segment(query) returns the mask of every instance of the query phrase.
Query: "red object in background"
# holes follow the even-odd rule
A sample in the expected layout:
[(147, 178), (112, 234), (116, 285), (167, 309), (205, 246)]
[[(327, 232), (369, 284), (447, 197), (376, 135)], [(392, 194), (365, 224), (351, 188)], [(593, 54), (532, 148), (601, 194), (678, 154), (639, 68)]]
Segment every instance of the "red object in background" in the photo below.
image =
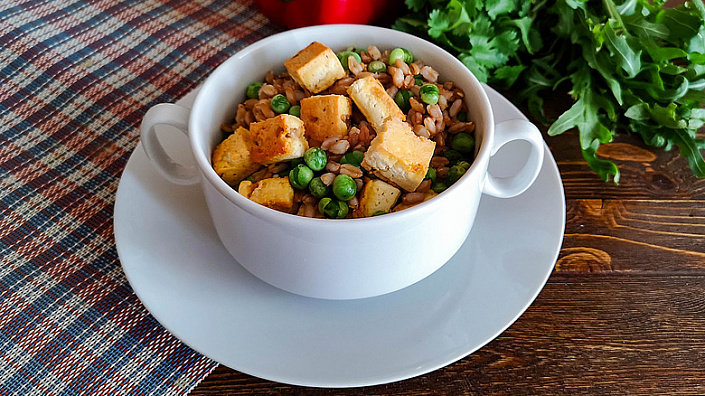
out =
[(386, 13), (396, 11), (392, 8), (400, 2), (396, 1), (370, 0), (255, 0), (255, 4), (259, 7), (260, 11), (274, 23), (289, 28), (296, 28), (315, 25), (348, 23), (353, 24), (371, 24), (381, 19)]

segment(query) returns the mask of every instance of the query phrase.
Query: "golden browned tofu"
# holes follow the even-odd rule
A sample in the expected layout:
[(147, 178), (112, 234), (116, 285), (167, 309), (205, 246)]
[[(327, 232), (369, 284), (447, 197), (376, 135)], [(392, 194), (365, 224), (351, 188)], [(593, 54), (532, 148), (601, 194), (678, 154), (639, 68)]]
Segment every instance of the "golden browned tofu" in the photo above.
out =
[(390, 212), (402, 192), (397, 188), (381, 180), (374, 179), (366, 183), (361, 193), (359, 201), (359, 211), (363, 216), (368, 217), (373, 215), (378, 212)]
[(254, 183), (248, 180), (244, 180), (242, 181), (241, 181), (238, 187), (238, 192), (242, 195), (249, 198), (249, 197), (253, 190), (255, 185)]
[(405, 120), (406, 116), (386, 91), (381, 83), (375, 77), (369, 76), (354, 82), (348, 89), (348, 93), (356, 105), (376, 132), (378, 133), (383, 129), (385, 122), (394, 119)]
[(213, 152), (212, 157), (212, 161), (213, 167), (217, 174), (227, 183), (232, 186), (236, 185), (245, 178), (260, 168), (260, 165), (252, 161), (250, 154), (252, 144), (252, 140), (249, 131), (243, 127), (239, 127), (236, 131), (218, 145)]
[(318, 42), (314, 42), (283, 63), (292, 78), (301, 86), (313, 93), (318, 93), (328, 88), (345, 75), (345, 71), (335, 53), (328, 47)]
[(308, 138), (320, 142), (322, 142), (331, 137), (342, 137), (347, 135), (348, 131), (349, 121), (352, 114), (352, 107), (350, 99), (341, 95), (321, 95), (306, 98), (300, 101), (301, 109), (301, 118), (305, 126), (305, 133)]
[(283, 114), (277, 116), (260, 122), (250, 124), (250, 132), (252, 140), (251, 157), (252, 161), (263, 164), (270, 164), (290, 160), (296, 158), (302, 157), (305, 152), (308, 148), (308, 143), (304, 135), (304, 124), (299, 118), (291, 115)]
[(381, 131), (372, 141), (363, 158), (362, 165), (367, 170), (372, 172), (381, 178), (396, 185), (405, 190), (411, 192), (417, 188), (423, 180), (427, 172), (435, 147), (434, 141), (415, 135), (408, 123), (398, 120), (391, 120), (386, 123)]
[(273, 209), (285, 212), (291, 212), (294, 204), (294, 192), (293, 188), (289, 182), (288, 177), (282, 178), (274, 178), (264, 179), (256, 183), (252, 183), (248, 181), (241, 182), (238, 191), (243, 195), (255, 202)]
[(406, 209), (427, 201), (432, 198), (438, 195), (439, 194), (431, 190), (428, 190), (424, 195), (424, 197), (422, 201), (417, 203), (410, 204), (400, 203), (393, 208), (391, 212), (395, 212)]

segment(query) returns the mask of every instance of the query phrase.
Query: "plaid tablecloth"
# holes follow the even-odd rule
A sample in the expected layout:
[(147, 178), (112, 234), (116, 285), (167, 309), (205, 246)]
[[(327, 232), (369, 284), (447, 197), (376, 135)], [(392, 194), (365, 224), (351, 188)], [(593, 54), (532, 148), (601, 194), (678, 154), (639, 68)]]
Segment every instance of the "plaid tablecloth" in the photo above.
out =
[(120, 175), (139, 138), (138, 126), (146, 110), (155, 103), (175, 101), (201, 83), (214, 68), (240, 48), (277, 31), (248, 1), (222, 0), (3, 0), (0, 4), (0, 266), (0, 395), (12, 394), (167, 395), (186, 394), (218, 364), (184, 346), (153, 319), (133, 293), (121, 269), (114, 242), (112, 223), (113, 206)]

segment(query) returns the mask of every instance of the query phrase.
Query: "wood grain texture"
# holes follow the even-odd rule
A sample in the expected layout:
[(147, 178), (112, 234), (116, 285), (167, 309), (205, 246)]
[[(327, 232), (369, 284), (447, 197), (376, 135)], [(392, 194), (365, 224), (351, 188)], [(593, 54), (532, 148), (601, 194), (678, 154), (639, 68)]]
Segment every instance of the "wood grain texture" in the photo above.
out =
[[(258, 379), (221, 366), (210, 375), (193, 391), (193, 395), (533, 395), (705, 395), (705, 180), (695, 178), (676, 148), (669, 152), (646, 146), (637, 135), (618, 134), (613, 143), (601, 146), (598, 154), (617, 163), (621, 172), (621, 184), (604, 183), (588, 166), (581, 154), (577, 132), (572, 131), (550, 138), (543, 127), (544, 138), (557, 162), (565, 189), (567, 212), (565, 236), (554, 272), (535, 302), (513, 325), (496, 339), (476, 352), (453, 364), (423, 376), (381, 386), (349, 389), (321, 389), (289, 386)], [(549, 116), (557, 117), (569, 102), (558, 98), (548, 109)]]
[(194, 391), (194, 395), (294, 394), (299, 395), (420, 395), (429, 394), (518, 395), (607, 394), (654, 395), (660, 394), (681, 395), (705, 394), (705, 275), (659, 277), (646, 275), (589, 273), (585, 274), (554, 274), (537, 300), (521, 318), (498, 338), (477, 352), (447, 367), (423, 376), (387, 385), (354, 389), (333, 390), (285, 386), (249, 377), (223, 367), (219, 368)]

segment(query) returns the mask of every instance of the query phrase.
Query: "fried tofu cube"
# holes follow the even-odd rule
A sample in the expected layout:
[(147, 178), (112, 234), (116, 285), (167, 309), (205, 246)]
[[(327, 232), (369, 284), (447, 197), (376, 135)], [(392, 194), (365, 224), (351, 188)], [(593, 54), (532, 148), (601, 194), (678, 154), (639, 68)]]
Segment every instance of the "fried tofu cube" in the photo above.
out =
[(308, 143), (304, 135), (304, 123), (297, 117), (286, 114), (282, 114), (277, 116), (260, 122), (250, 124), (250, 132), (252, 140), (251, 157), (252, 161), (263, 164), (270, 164), (290, 160), (296, 158), (302, 157), (308, 148)]
[(317, 93), (327, 89), (346, 74), (345, 70), (334, 52), (328, 47), (318, 42), (314, 42), (300, 51), (294, 56), (283, 63), (291, 77), (302, 87), (313, 93)]
[(420, 202), (409, 204), (404, 203), (400, 203), (393, 208), (391, 212), (398, 212), (398, 211), (406, 209), (427, 201), (432, 198), (438, 195), (439, 194), (431, 190), (428, 190), (424, 195), (424, 199)]
[(366, 183), (361, 193), (359, 201), (359, 211), (363, 216), (368, 217), (373, 215), (378, 212), (390, 212), (402, 192), (397, 188), (379, 179), (373, 179)]
[(412, 192), (418, 187), (423, 180), (428, 170), (429, 164), (435, 150), (435, 142), (426, 138), (417, 136), (406, 122), (399, 120), (391, 120), (386, 123), (380, 133), (374, 138), (365, 154), (361, 165), (381, 178), (407, 191)]
[(341, 95), (321, 95), (306, 98), (300, 101), (301, 109), (301, 118), (305, 126), (305, 133), (308, 138), (320, 142), (322, 142), (331, 137), (342, 137), (347, 135), (348, 131), (349, 121), (352, 114), (352, 105), (350, 99)]
[(404, 121), (407, 117), (386, 91), (380, 81), (372, 76), (369, 76), (356, 81), (349, 87), (347, 91), (349, 95), (376, 132), (379, 133), (383, 128), (385, 123), (392, 119), (397, 119)]
[(238, 192), (242, 195), (249, 198), (250, 195), (254, 189), (255, 185), (254, 183), (248, 180), (244, 180), (242, 181), (241, 181), (238, 187)]
[(227, 183), (232, 186), (236, 185), (245, 178), (260, 168), (260, 165), (252, 161), (250, 154), (252, 143), (250, 132), (245, 128), (239, 127), (236, 131), (218, 145), (213, 152), (212, 157), (212, 161), (213, 167), (217, 174)]
[(291, 212), (294, 205), (294, 191), (287, 177), (281, 178), (272, 178), (264, 179), (256, 183), (253, 183), (247, 180), (241, 182), (238, 191), (242, 195), (255, 202), (273, 209), (289, 213)]

